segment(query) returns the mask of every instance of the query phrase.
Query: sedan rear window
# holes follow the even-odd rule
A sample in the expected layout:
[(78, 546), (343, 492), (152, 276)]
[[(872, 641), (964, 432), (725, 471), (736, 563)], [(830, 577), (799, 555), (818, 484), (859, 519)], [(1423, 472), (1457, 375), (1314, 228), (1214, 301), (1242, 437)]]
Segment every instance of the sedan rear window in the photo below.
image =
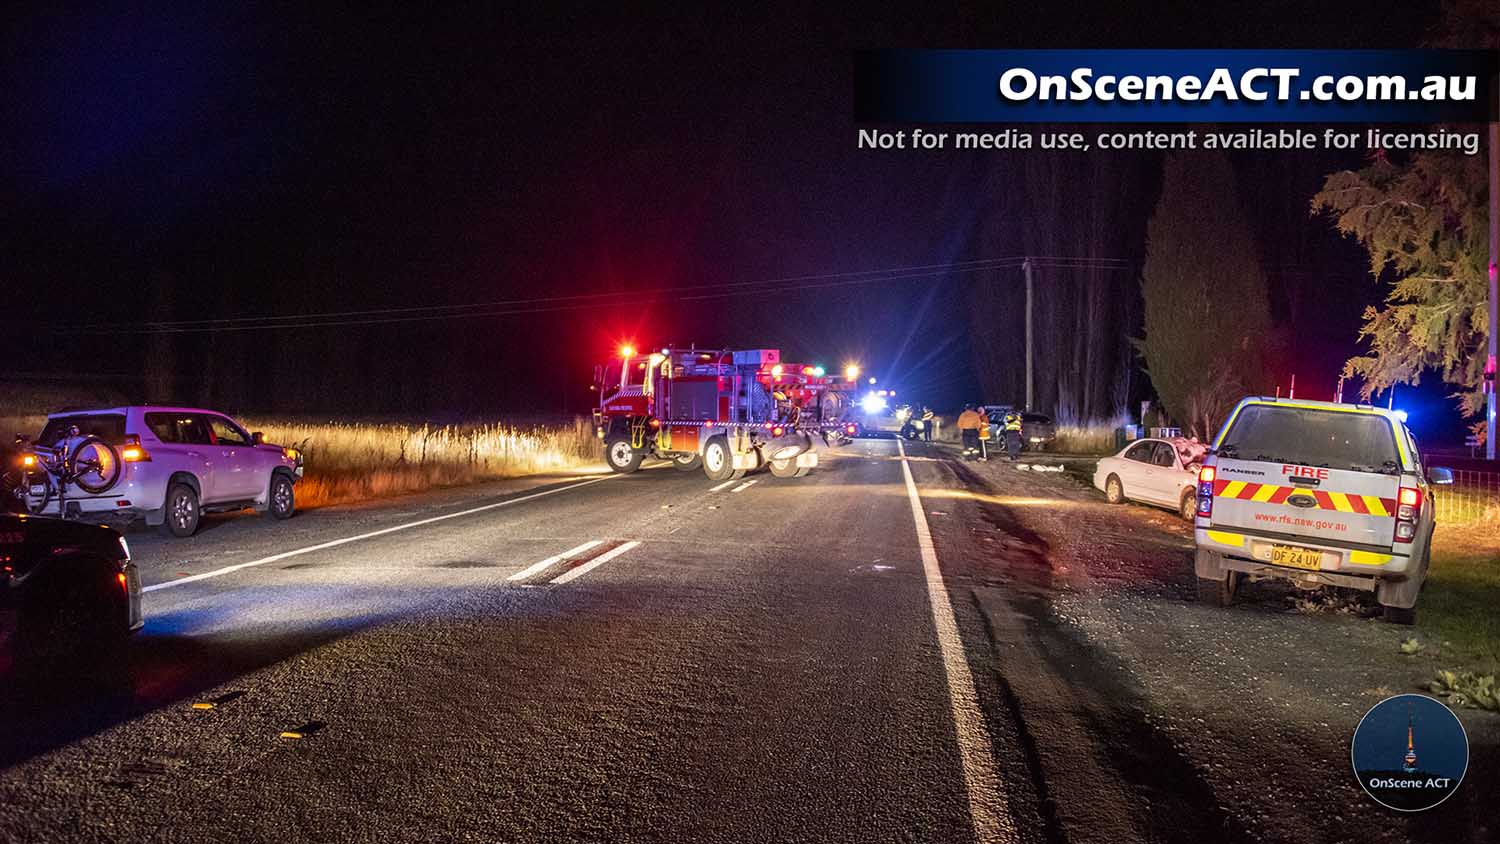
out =
[(104, 414), (76, 414), (50, 418), (36, 441), (41, 445), (52, 446), (67, 437), (70, 427), (77, 425), (82, 436), (95, 436), (111, 444), (121, 444), (125, 442), (125, 415), (116, 413)]
[(1268, 405), (1248, 405), (1240, 411), (1221, 441), (1217, 452), (1228, 459), (1259, 460), (1367, 472), (1399, 472), (1401, 466), (1391, 422), (1376, 414)]

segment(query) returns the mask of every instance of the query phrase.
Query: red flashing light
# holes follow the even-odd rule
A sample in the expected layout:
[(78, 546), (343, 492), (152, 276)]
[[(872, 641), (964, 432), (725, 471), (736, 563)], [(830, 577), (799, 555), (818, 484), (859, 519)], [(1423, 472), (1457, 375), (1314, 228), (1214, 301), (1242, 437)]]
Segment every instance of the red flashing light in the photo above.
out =
[(123, 572), (117, 573), (117, 580), (122, 589), (128, 592), (128, 582), (127, 575)]
[(1216, 477), (1215, 467), (1211, 466), (1205, 466), (1200, 469), (1199, 478), (1199, 483), (1212, 483)]

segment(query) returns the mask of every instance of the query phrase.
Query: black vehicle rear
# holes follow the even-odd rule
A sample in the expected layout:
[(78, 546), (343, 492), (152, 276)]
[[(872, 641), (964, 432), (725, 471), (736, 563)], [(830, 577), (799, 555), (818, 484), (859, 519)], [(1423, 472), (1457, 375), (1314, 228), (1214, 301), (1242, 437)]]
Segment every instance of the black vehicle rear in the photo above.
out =
[(1027, 412), (1022, 414), (1022, 435), (1023, 447), (1027, 450), (1043, 450), (1047, 444), (1053, 441), (1056, 435), (1056, 428), (1053, 418), (1039, 413)]
[(100, 680), (123, 668), (124, 647), (130, 634), (143, 625), (139, 577), (121, 533), (106, 527), (37, 516), (0, 514), (0, 648), (10, 655), (13, 670), (46, 678), (76, 674)]

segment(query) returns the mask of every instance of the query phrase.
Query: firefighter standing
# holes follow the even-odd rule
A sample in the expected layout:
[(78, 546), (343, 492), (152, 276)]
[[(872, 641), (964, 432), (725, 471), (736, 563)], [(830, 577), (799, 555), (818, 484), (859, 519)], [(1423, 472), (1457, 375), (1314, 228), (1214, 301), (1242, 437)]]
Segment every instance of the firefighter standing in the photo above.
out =
[(991, 423), (987, 411), (980, 405), (978, 412), (980, 419), (980, 425), (978, 430), (979, 448), (979, 455), (978, 459), (982, 462), (988, 462), (987, 449), (988, 443), (991, 438)]
[(975, 459), (979, 449), (979, 439), (980, 415), (971, 404), (966, 404), (963, 411), (958, 417), (956, 424), (961, 436), (963, 455), (965, 459), (970, 460)]
[(933, 439), (933, 432), (935, 425), (935, 415), (931, 408), (924, 405), (922, 410), (921, 419), (924, 424), (923, 431), (923, 440), (930, 443)]
[(1017, 461), (1022, 445), (1022, 418), (1019, 412), (1012, 411), (1006, 414), (1004, 424), (1005, 447), (1011, 461)]

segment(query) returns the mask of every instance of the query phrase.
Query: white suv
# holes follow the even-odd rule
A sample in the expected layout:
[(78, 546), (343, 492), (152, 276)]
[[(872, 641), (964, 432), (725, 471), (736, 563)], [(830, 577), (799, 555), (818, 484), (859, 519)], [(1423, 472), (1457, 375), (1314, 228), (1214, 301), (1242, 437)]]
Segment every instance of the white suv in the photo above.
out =
[(119, 460), (119, 470), (96, 473), (107, 479), (90, 491), (79, 487), (36, 489), (31, 503), (34, 513), (128, 521), (139, 517), (173, 535), (186, 538), (196, 531), (202, 513), (251, 508), (277, 519), (288, 519), (295, 510), (294, 486), (303, 474), (301, 455), (296, 450), (264, 443), (261, 434), (250, 434), (228, 416), (211, 410), (158, 406), (131, 406), (51, 414), (35, 444), (43, 451), (66, 441), (100, 442), (109, 448), (94, 447), (95, 461)]
[(1301, 587), (1338, 586), (1374, 592), (1387, 620), (1410, 625), (1427, 571), (1434, 523), (1433, 486), (1453, 482), (1450, 469), (1424, 466), (1416, 444), (1399, 413), (1366, 405), (1256, 398), (1243, 399), (1233, 411), (1199, 472), (1195, 520), (1196, 562), (1200, 599), (1222, 606), (1231, 602), (1242, 578), (1286, 578)]

